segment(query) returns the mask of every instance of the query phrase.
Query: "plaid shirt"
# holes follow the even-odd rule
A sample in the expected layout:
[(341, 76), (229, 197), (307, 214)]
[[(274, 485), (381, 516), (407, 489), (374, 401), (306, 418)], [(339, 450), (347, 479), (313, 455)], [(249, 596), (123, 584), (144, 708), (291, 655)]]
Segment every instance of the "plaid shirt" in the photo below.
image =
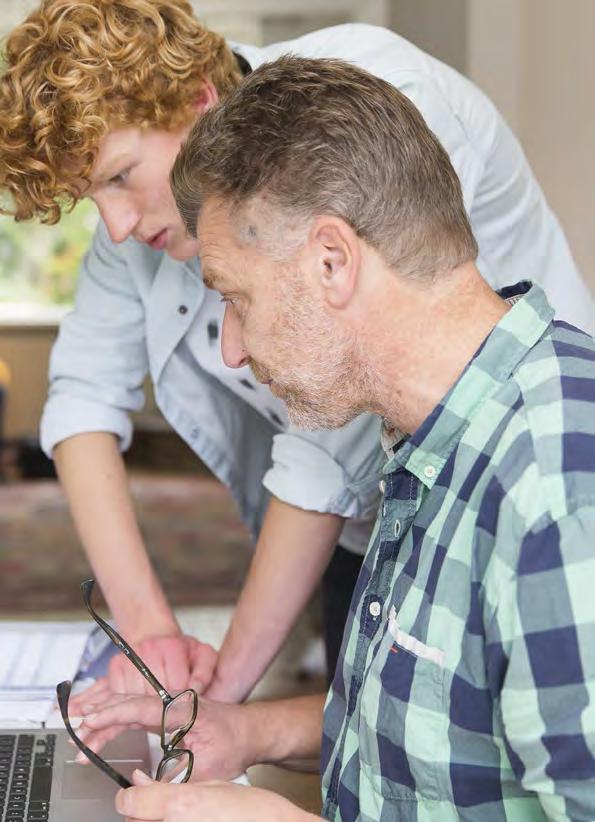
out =
[(322, 749), (324, 817), (333, 820), (478, 820), (482, 822), (555, 819), (595, 820), (595, 403), (595, 341), (563, 322), (552, 322), (552, 312), (540, 287), (523, 283), (502, 295), (524, 294), (500, 321), (449, 393), (411, 438), (400, 443), (384, 470), (384, 496), (373, 536), (354, 594), (338, 667), (326, 704)]

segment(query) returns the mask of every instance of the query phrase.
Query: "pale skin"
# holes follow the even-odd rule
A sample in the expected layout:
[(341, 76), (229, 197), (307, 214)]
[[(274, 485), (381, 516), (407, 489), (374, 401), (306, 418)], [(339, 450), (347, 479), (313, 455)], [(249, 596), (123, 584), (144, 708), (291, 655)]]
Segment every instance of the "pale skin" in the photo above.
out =
[[(191, 637), (183, 636), (149, 560), (136, 519), (125, 470), (115, 435), (101, 431), (72, 436), (56, 445), (53, 456), (84, 549), (118, 627), (162, 683), (171, 690), (193, 687), (210, 698), (233, 702), (246, 698), (273, 660), (325, 570), (341, 532), (343, 519), (336, 515), (303, 510), (275, 498), (271, 500), (255, 550), (253, 564), (220, 652)], [(197, 254), (197, 243), (187, 236), (170, 192), (168, 176), (176, 154), (191, 125), (173, 132), (130, 128), (114, 130), (103, 139), (86, 196), (94, 200), (115, 244), (131, 237), (165, 251), (175, 259), (186, 260)], [(110, 692), (150, 693), (147, 683), (121, 654), (110, 663), (108, 676), (71, 701), (70, 710), (75, 715), (86, 701), (107, 697)], [(210, 107), (217, 99), (217, 92), (207, 80), (193, 116)], [(229, 367), (241, 367), (243, 358), (223, 353)], [(269, 597), (272, 589), (285, 591), (282, 597)]]
[[(312, 220), (303, 244), (285, 268), (255, 242), (245, 246), (238, 238), (247, 234), (237, 227), (243, 216), (232, 217), (225, 204), (211, 198), (205, 203), (197, 225), (206, 280), (220, 291), (227, 304), (222, 344), (227, 351), (250, 359), (256, 371), (287, 404), (290, 417), (298, 405), (303, 413), (310, 401), (314, 414), (319, 414), (321, 402), (310, 387), (326, 381), (325, 401), (329, 420), (348, 419), (364, 407), (381, 415), (403, 432), (413, 433), (453, 385), (478, 348), (506, 312), (509, 306), (487, 286), (472, 260), (427, 282), (401, 277), (340, 218), (323, 215)], [(304, 737), (321, 741), (321, 703), (311, 699), (266, 704), (267, 722), (263, 721), (262, 706), (251, 712), (251, 706), (218, 706), (219, 716), (206, 704), (203, 720), (209, 732), (199, 741), (201, 730), (192, 731), (195, 754), (202, 763), (199, 778), (212, 768), (231, 773), (220, 765), (233, 756), (236, 765), (263, 761), (283, 761), (304, 753)], [(224, 818), (209, 800), (210, 784), (184, 789), (194, 797), (186, 801), (183, 786), (138, 784), (118, 797), (118, 808), (135, 819), (161, 819), (172, 799), (187, 802), (185, 820), (207, 822)], [(93, 711), (85, 718), (82, 731), (88, 741), (101, 742), (101, 729), (134, 725), (146, 714), (135, 698), (114, 696), (108, 707)], [(272, 814), (269, 796), (249, 787), (240, 792), (228, 786), (229, 816), (239, 820), (278, 818)], [(297, 272), (305, 287), (300, 290), (312, 330), (324, 327), (328, 333), (313, 338), (326, 341), (313, 348), (307, 328), (298, 343), (290, 329), (290, 272)], [(345, 360), (351, 360), (353, 379), (346, 393), (334, 391), (335, 372), (325, 366), (325, 358), (338, 341), (345, 347)], [(242, 728), (225, 755), (219, 746), (226, 741), (225, 726)], [(304, 812), (294, 809), (298, 820)], [(252, 217), (250, 226), (259, 233)]]
[(272, 822), (305, 822), (319, 818), (304, 811), (277, 794), (265, 790), (217, 781), (211, 781), (198, 784), (190, 783), (178, 786), (163, 786), (147, 780), (140, 774), (136, 774), (134, 780), (135, 786), (125, 791), (121, 790), (116, 797), (116, 810), (131, 822), (143, 820), (156, 820), (160, 822), (186, 822), (191, 819), (202, 820), (206, 822), (228, 822), (232, 819), (241, 819), (245, 822), (261, 822), (266, 819)]
[[(150, 563), (137, 524), (130, 495), (124, 466), (114, 437), (106, 433), (90, 433), (67, 440), (56, 449), (55, 462), (82, 543), (86, 548), (96, 577), (119, 624), (151, 670), (159, 670), (172, 689), (183, 689), (189, 681), (199, 692), (211, 678), (216, 659), (215, 650), (191, 638), (182, 636)], [(123, 693), (133, 690), (134, 682), (127, 669), (136, 671), (126, 658), (118, 658), (111, 668), (109, 682), (100, 681), (93, 688), (94, 699), (108, 689)], [(83, 453), (88, 464), (93, 465), (93, 472), (79, 470), (79, 454)], [(76, 700), (72, 701), (71, 710), (76, 710)], [(135, 585), (131, 586), (129, 580), (135, 579)]]
[[(268, 703), (250, 703), (246, 705), (229, 705), (201, 700), (199, 706), (199, 720), (184, 738), (184, 745), (195, 752), (195, 764), (192, 781), (184, 785), (166, 785), (155, 783), (140, 771), (134, 772), (134, 788), (119, 792), (116, 802), (117, 811), (130, 819), (147, 820), (197, 820), (215, 822), (232, 819), (249, 820), (285, 820), (291, 822), (316, 818), (274, 793), (220, 781), (214, 782), (213, 778), (234, 779), (255, 763), (284, 763), (294, 758), (309, 759), (319, 755), (324, 696), (311, 696)], [(79, 732), (88, 744), (98, 748), (117, 732), (130, 727), (144, 727), (154, 731), (158, 728), (161, 717), (161, 703), (157, 697), (117, 695), (94, 715), (87, 717)]]
[[(310, 760), (319, 756), (324, 695), (315, 695), (273, 702), (254, 702), (243, 705), (225, 704), (200, 698), (197, 721), (185, 737), (183, 744), (196, 754), (192, 780), (199, 781), (216, 778), (235, 779), (255, 763), (287, 762), (291, 760)], [(162, 714), (162, 703), (158, 697), (116, 694), (96, 708), (94, 713), (87, 714), (77, 733), (87, 746), (99, 751), (111, 739), (124, 730), (140, 726), (159, 733)]]

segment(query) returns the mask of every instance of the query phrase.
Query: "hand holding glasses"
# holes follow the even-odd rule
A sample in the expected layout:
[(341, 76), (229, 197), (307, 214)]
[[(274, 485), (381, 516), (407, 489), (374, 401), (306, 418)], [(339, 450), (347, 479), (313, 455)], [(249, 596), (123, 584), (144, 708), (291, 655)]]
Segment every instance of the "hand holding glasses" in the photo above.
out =
[[(170, 695), (127, 642), (104, 620), (96, 613), (91, 604), (91, 595), (94, 585), (94, 579), (89, 579), (81, 584), (85, 606), (95, 621), (145, 678), (160, 697), (163, 707), (161, 725), (161, 746), (163, 754), (156, 773), (156, 780), (164, 782), (186, 782), (191, 777), (194, 758), (191, 750), (177, 747), (196, 721), (198, 706), (197, 692), (189, 688), (176, 695)], [(71, 681), (63, 681), (57, 687), (58, 704), (68, 733), (78, 747), (87, 757), (94, 764), (123, 788), (131, 787), (129, 780), (112, 768), (110, 764), (85, 745), (72, 728), (68, 714), (68, 703), (72, 685)]]

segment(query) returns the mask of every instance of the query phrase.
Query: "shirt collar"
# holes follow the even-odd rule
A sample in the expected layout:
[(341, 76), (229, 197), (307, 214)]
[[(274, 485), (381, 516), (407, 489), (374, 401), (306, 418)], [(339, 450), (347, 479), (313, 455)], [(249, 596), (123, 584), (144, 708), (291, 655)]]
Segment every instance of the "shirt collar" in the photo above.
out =
[(239, 51), (233, 50), (234, 57), (235, 57), (238, 68), (244, 77), (251, 73), (252, 69), (251, 65), (246, 57)]
[(252, 72), (267, 61), (267, 55), (264, 50), (256, 46), (241, 43), (232, 40), (228, 40), (226, 45), (233, 51), (237, 61), (238, 55), (241, 59), (239, 66), (242, 71), (244, 68), (244, 61)]
[[(384, 469), (385, 474), (393, 472), (402, 465), (428, 487), (432, 487), (443, 466), (470, 423), (486, 401), (510, 376), (519, 364), (542, 337), (550, 325), (554, 312), (541, 288), (525, 280), (516, 285), (500, 290), (498, 294), (512, 306), (484, 341), (455, 384), (420, 426), (414, 434), (400, 442)], [(386, 432), (384, 443), (390, 442), (390, 433)]]

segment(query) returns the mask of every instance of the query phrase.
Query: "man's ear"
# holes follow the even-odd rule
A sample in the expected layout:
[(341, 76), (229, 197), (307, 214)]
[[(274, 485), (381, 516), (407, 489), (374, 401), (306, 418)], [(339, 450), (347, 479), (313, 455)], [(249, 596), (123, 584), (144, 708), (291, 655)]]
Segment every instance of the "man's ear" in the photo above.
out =
[(342, 218), (322, 216), (316, 219), (310, 236), (315, 248), (317, 272), (327, 302), (332, 308), (341, 309), (348, 305), (356, 289), (361, 260), (360, 239), (350, 226)]
[(206, 78), (203, 82), (200, 90), (194, 99), (194, 103), (193, 103), (196, 114), (201, 114), (214, 106), (219, 100), (218, 92), (212, 81), (210, 79)]

